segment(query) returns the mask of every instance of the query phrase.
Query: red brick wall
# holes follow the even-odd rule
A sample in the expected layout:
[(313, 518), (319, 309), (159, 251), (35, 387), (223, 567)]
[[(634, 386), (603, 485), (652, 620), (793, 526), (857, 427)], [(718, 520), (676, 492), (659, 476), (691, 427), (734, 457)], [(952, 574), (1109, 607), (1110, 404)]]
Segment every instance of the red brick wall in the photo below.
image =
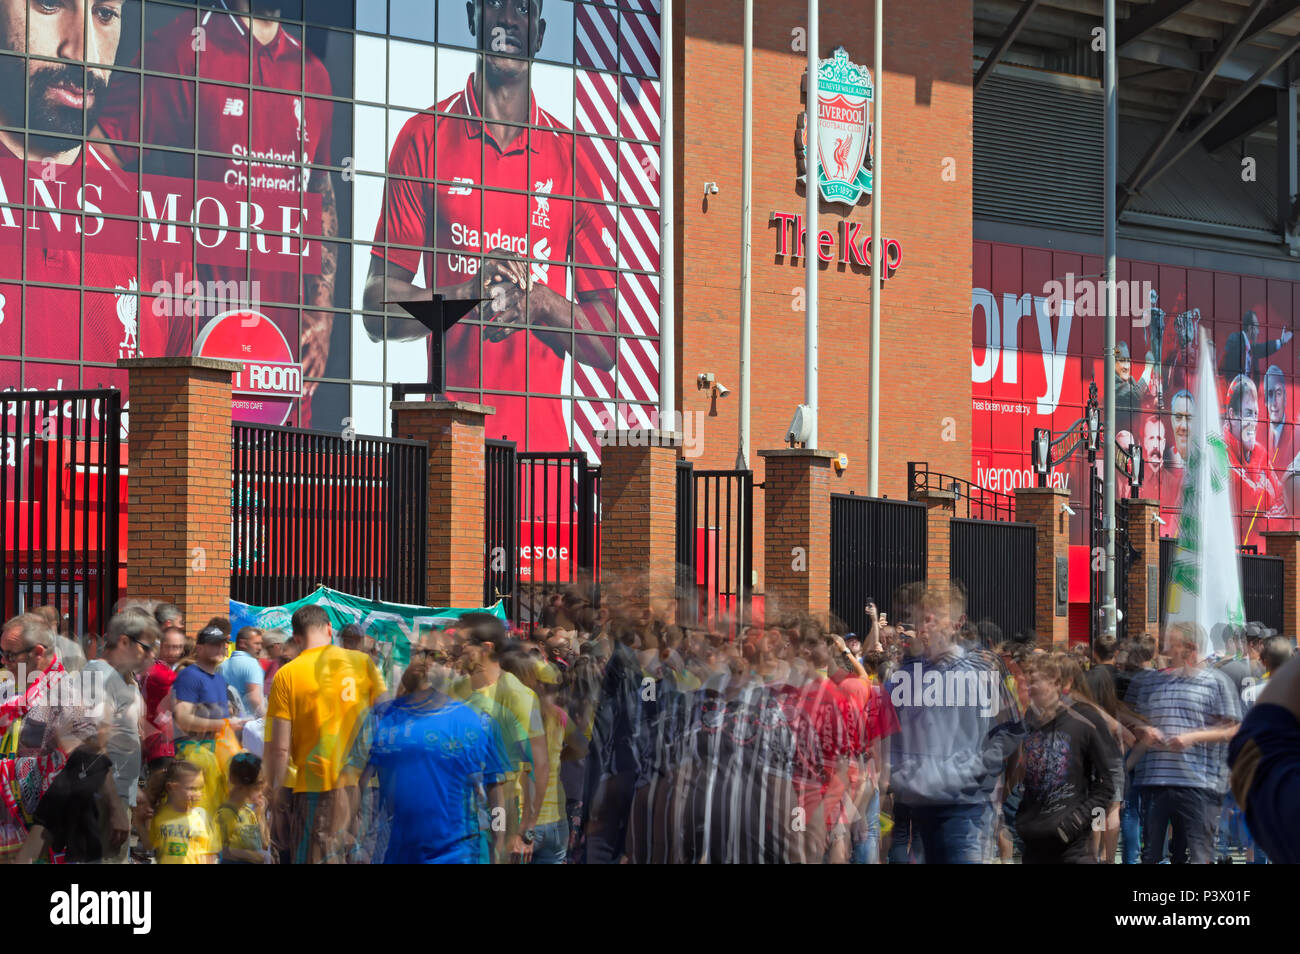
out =
[(601, 495), (602, 518), (601, 563), (602, 581), (607, 581), (623, 593), (620, 605), (658, 608), (674, 596), (676, 573), (676, 449), (672, 447), (620, 446), (605, 446), (602, 455)]
[(231, 517), (231, 371), (171, 364), (159, 366), (146, 361), (130, 367), (131, 406), (129, 503), (128, 576), (125, 597), (166, 600), (181, 606), (187, 620), (201, 621), (229, 613)]
[(1036, 564), (1038, 568), (1035, 603), (1035, 621), (1038, 645), (1050, 648), (1067, 649), (1069, 644), (1069, 616), (1056, 616), (1055, 609), (1056, 559), (1069, 556), (1069, 529), (1066, 515), (1061, 511), (1061, 505), (1068, 502), (1069, 494), (1064, 490), (1049, 488), (1019, 488), (1016, 493), (1016, 518), (1017, 522), (1032, 523), (1037, 527), (1036, 544)]
[(1267, 555), (1280, 557), (1284, 560), (1283, 601), (1283, 635), (1294, 638), (1300, 631), (1300, 533), (1289, 531), (1273, 532), (1267, 530), (1264, 534)]
[(946, 491), (930, 491), (921, 496), (927, 507), (927, 580), (933, 583), (941, 583), (951, 578), (951, 520), (956, 516), (955, 495)]
[(393, 436), (424, 441), (429, 445), (426, 603), (430, 606), (481, 606), (484, 594), (485, 485), (486, 471), (483, 418), (494, 409), (451, 402), (411, 402), (394, 404), (396, 417)]
[(765, 528), (762, 563), (766, 566), (767, 613), (808, 612), (822, 617), (830, 610), (830, 486), (833, 479), (830, 459), (814, 452), (766, 456), (767, 492), (764, 497), (763, 523)]
[[(1120, 502), (1127, 510), (1130, 542), (1140, 555), (1129, 568), (1127, 582), (1127, 606), (1121, 607), (1128, 623), (1127, 632), (1131, 635), (1146, 633), (1158, 635), (1159, 597), (1157, 592), (1156, 622), (1148, 622), (1148, 604), (1147, 575), (1149, 566), (1159, 567), (1159, 525), (1152, 520), (1159, 512), (1159, 502), (1154, 500), (1126, 499)], [(1121, 558), (1117, 548), (1116, 557), (1117, 569)]]
[[(882, 323), (880, 492), (894, 498), (906, 496), (906, 460), (928, 460), (935, 469), (961, 476), (970, 472), (970, 295), (972, 243), (971, 154), (971, 6), (939, 0), (886, 3), (883, 96), (883, 232), (903, 244), (903, 264), (883, 286)], [(742, 107), (742, 0), (693, 0), (681, 6), (678, 133), (679, 265), (680, 409), (708, 411), (707, 395), (695, 389), (695, 375), (709, 370), (734, 391), (706, 421), (701, 467), (731, 467), (737, 453)], [(792, 289), (804, 283), (802, 260), (776, 257), (777, 229), (768, 224), (773, 210), (803, 214), (804, 200), (795, 183), (794, 139), (807, 53), (791, 51), (791, 29), (807, 26), (804, 6), (760, 0), (755, 3), (751, 465), (762, 482), (765, 469), (755, 450), (780, 446), (794, 409), (803, 399), (803, 312), (792, 311)], [(867, 491), (866, 405), (871, 281), (866, 271), (833, 264), (819, 272), (820, 447), (847, 453), (851, 466), (841, 478), (832, 474), (828, 485), (836, 492)], [(861, 0), (822, 0), (821, 56), (842, 44), (855, 62), (872, 67), (872, 7)], [(871, 206), (868, 200), (853, 208), (823, 204), (819, 227), (836, 233), (845, 218), (870, 234)], [(945, 157), (954, 158), (956, 181), (942, 180)], [(720, 192), (704, 201), (705, 181), (717, 181)], [(757, 527), (756, 554), (762, 552), (762, 531)], [(945, 441), (944, 418), (955, 424)]]

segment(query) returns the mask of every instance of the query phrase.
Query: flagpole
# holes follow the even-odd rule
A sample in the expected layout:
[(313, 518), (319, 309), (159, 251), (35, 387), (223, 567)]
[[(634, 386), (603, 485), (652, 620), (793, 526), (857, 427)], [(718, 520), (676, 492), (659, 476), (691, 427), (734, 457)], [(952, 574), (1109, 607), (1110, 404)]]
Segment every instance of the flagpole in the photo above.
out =
[(750, 408), (751, 362), (752, 178), (752, 124), (753, 0), (744, 0), (744, 53), (742, 109), (742, 199), (740, 330), (740, 375), (738, 417), (739, 435), (736, 470), (749, 470), (751, 412)]
[(887, 266), (885, 246), (882, 233), (881, 180), (882, 152), (880, 134), (882, 119), (883, 43), (883, 0), (875, 0), (873, 101), (872, 138), (873, 149), (872, 168), (872, 246), (869, 360), (868, 473), (868, 496), (878, 497), (879, 451), (879, 404), (881, 291), (884, 271)]
[(1115, 368), (1117, 293), (1116, 284), (1117, 120), (1117, 57), (1115, 25), (1115, 0), (1104, 0), (1104, 67), (1105, 91), (1104, 174), (1104, 241), (1106, 298), (1105, 323), (1104, 455), (1103, 460), (1103, 535), (1105, 550), (1102, 599), (1103, 635), (1112, 638), (1116, 637), (1117, 623), (1115, 596), (1115, 513), (1116, 507), (1115, 452), (1116, 421)]
[(818, 243), (819, 152), (818, 133), (819, 107), (818, 76), (819, 67), (818, 0), (808, 0), (808, 28), (807, 37), (808, 71), (806, 105), (807, 118), (805, 242), (804, 252), (805, 280), (805, 404), (810, 410), (811, 424), (806, 448), (818, 447), (818, 313), (817, 309), (819, 248)]
[(659, 428), (675, 432), (677, 406), (675, 300), (675, 253), (676, 249), (674, 171), (674, 114), (673, 7), (672, 0), (661, 0), (661, 19), (660, 191), (661, 219), (660, 255), (661, 269), (660, 294), (659, 411)]

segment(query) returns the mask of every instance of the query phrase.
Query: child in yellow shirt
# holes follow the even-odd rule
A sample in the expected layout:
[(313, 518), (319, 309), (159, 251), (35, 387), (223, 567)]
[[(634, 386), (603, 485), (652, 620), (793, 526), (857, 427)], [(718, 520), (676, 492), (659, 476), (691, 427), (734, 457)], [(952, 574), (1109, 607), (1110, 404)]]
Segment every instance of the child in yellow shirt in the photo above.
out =
[(204, 797), (204, 774), (194, 763), (179, 759), (168, 767), (160, 804), (156, 806), (150, 832), (153, 846), (158, 864), (215, 864), (220, 845), (208, 813), (201, 805)]

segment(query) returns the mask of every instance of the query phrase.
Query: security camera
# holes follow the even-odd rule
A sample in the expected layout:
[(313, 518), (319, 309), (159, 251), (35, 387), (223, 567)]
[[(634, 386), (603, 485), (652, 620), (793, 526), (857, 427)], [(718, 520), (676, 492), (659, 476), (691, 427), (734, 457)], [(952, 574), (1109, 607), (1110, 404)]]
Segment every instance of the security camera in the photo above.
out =
[(706, 195), (713, 195), (718, 194), (719, 188), (716, 182), (709, 181), (704, 184), (704, 190)]
[(715, 375), (712, 373), (702, 373), (697, 376), (697, 390), (709, 390), (713, 385), (715, 381)]
[(715, 387), (716, 394), (718, 397), (725, 398), (730, 392), (726, 386), (718, 382)]
[(1062, 503), (1061, 508), (1061, 512), (1066, 514), (1070, 516), (1075, 516), (1076, 514), (1074, 510), (1070, 506), (1068, 503)]

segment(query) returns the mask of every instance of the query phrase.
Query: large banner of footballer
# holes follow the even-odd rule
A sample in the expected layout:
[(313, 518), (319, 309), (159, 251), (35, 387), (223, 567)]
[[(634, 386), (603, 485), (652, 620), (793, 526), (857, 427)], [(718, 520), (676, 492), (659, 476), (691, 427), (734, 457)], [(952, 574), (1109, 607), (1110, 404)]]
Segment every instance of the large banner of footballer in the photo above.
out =
[[(1099, 304), (1102, 258), (979, 241), (975, 244), (972, 307), (972, 480), (1003, 493), (1035, 482), (1029, 450), (1034, 427), (1050, 428), (1058, 435), (1082, 416), (1090, 384), (1095, 381), (1101, 399), (1108, 384), (1115, 388), (1117, 408), (1116, 437), (1121, 448), (1140, 442), (1145, 465), (1139, 496), (1161, 501), (1164, 536), (1176, 535), (1187, 440), (1195, 408), (1198, 330), (1204, 328), (1212, 341), (1219, 409), (1232, 472), (1231, 481), (1239, 544), (1264, 549), (1263, 530), (1300, 528), (1300, 469), (1295, 388), (1297, 349), (1292, 334), (1300, 317), (1300, 283), (1122, 260), (1116, 274), (1123, 290), (1117, 325), (1116, 379), (1105, 381), (1103, 304)], [(1087, 500), (1086, 464), (1082, 450), (1051, 474), (1052, 485), (1068, 487), (1076, 504)], [(1084, 543), (1084, 519), (1072, 520), (1073, 544)], [(1126, 477), (1120, 474), (1121, 494), (1128, 495)]]
[(658, 20), (656, 0), (630, 0), (623, 8), (563, 0), (442, 0), (434, 4), (326, 4), (336, 25), (280, 22), (303, 14), (298, 0), (208, 0), (197, 6), (105, 0), (50, 5), (0, 0), (0, 298), (0, 387), (126, 387), (117, 358), (201, 353), (245, 362), (236, 390), (235, 419), (386, 434), (386, 383), (429, 380), (428, 335), (393, 303), (430, 294), (485, 299), (444, 341), (452, 395), (496, 407), (488, 432), (530, 449), (598, 451), (590, 434), (613, 420), (646, 424), (658, 397)]

